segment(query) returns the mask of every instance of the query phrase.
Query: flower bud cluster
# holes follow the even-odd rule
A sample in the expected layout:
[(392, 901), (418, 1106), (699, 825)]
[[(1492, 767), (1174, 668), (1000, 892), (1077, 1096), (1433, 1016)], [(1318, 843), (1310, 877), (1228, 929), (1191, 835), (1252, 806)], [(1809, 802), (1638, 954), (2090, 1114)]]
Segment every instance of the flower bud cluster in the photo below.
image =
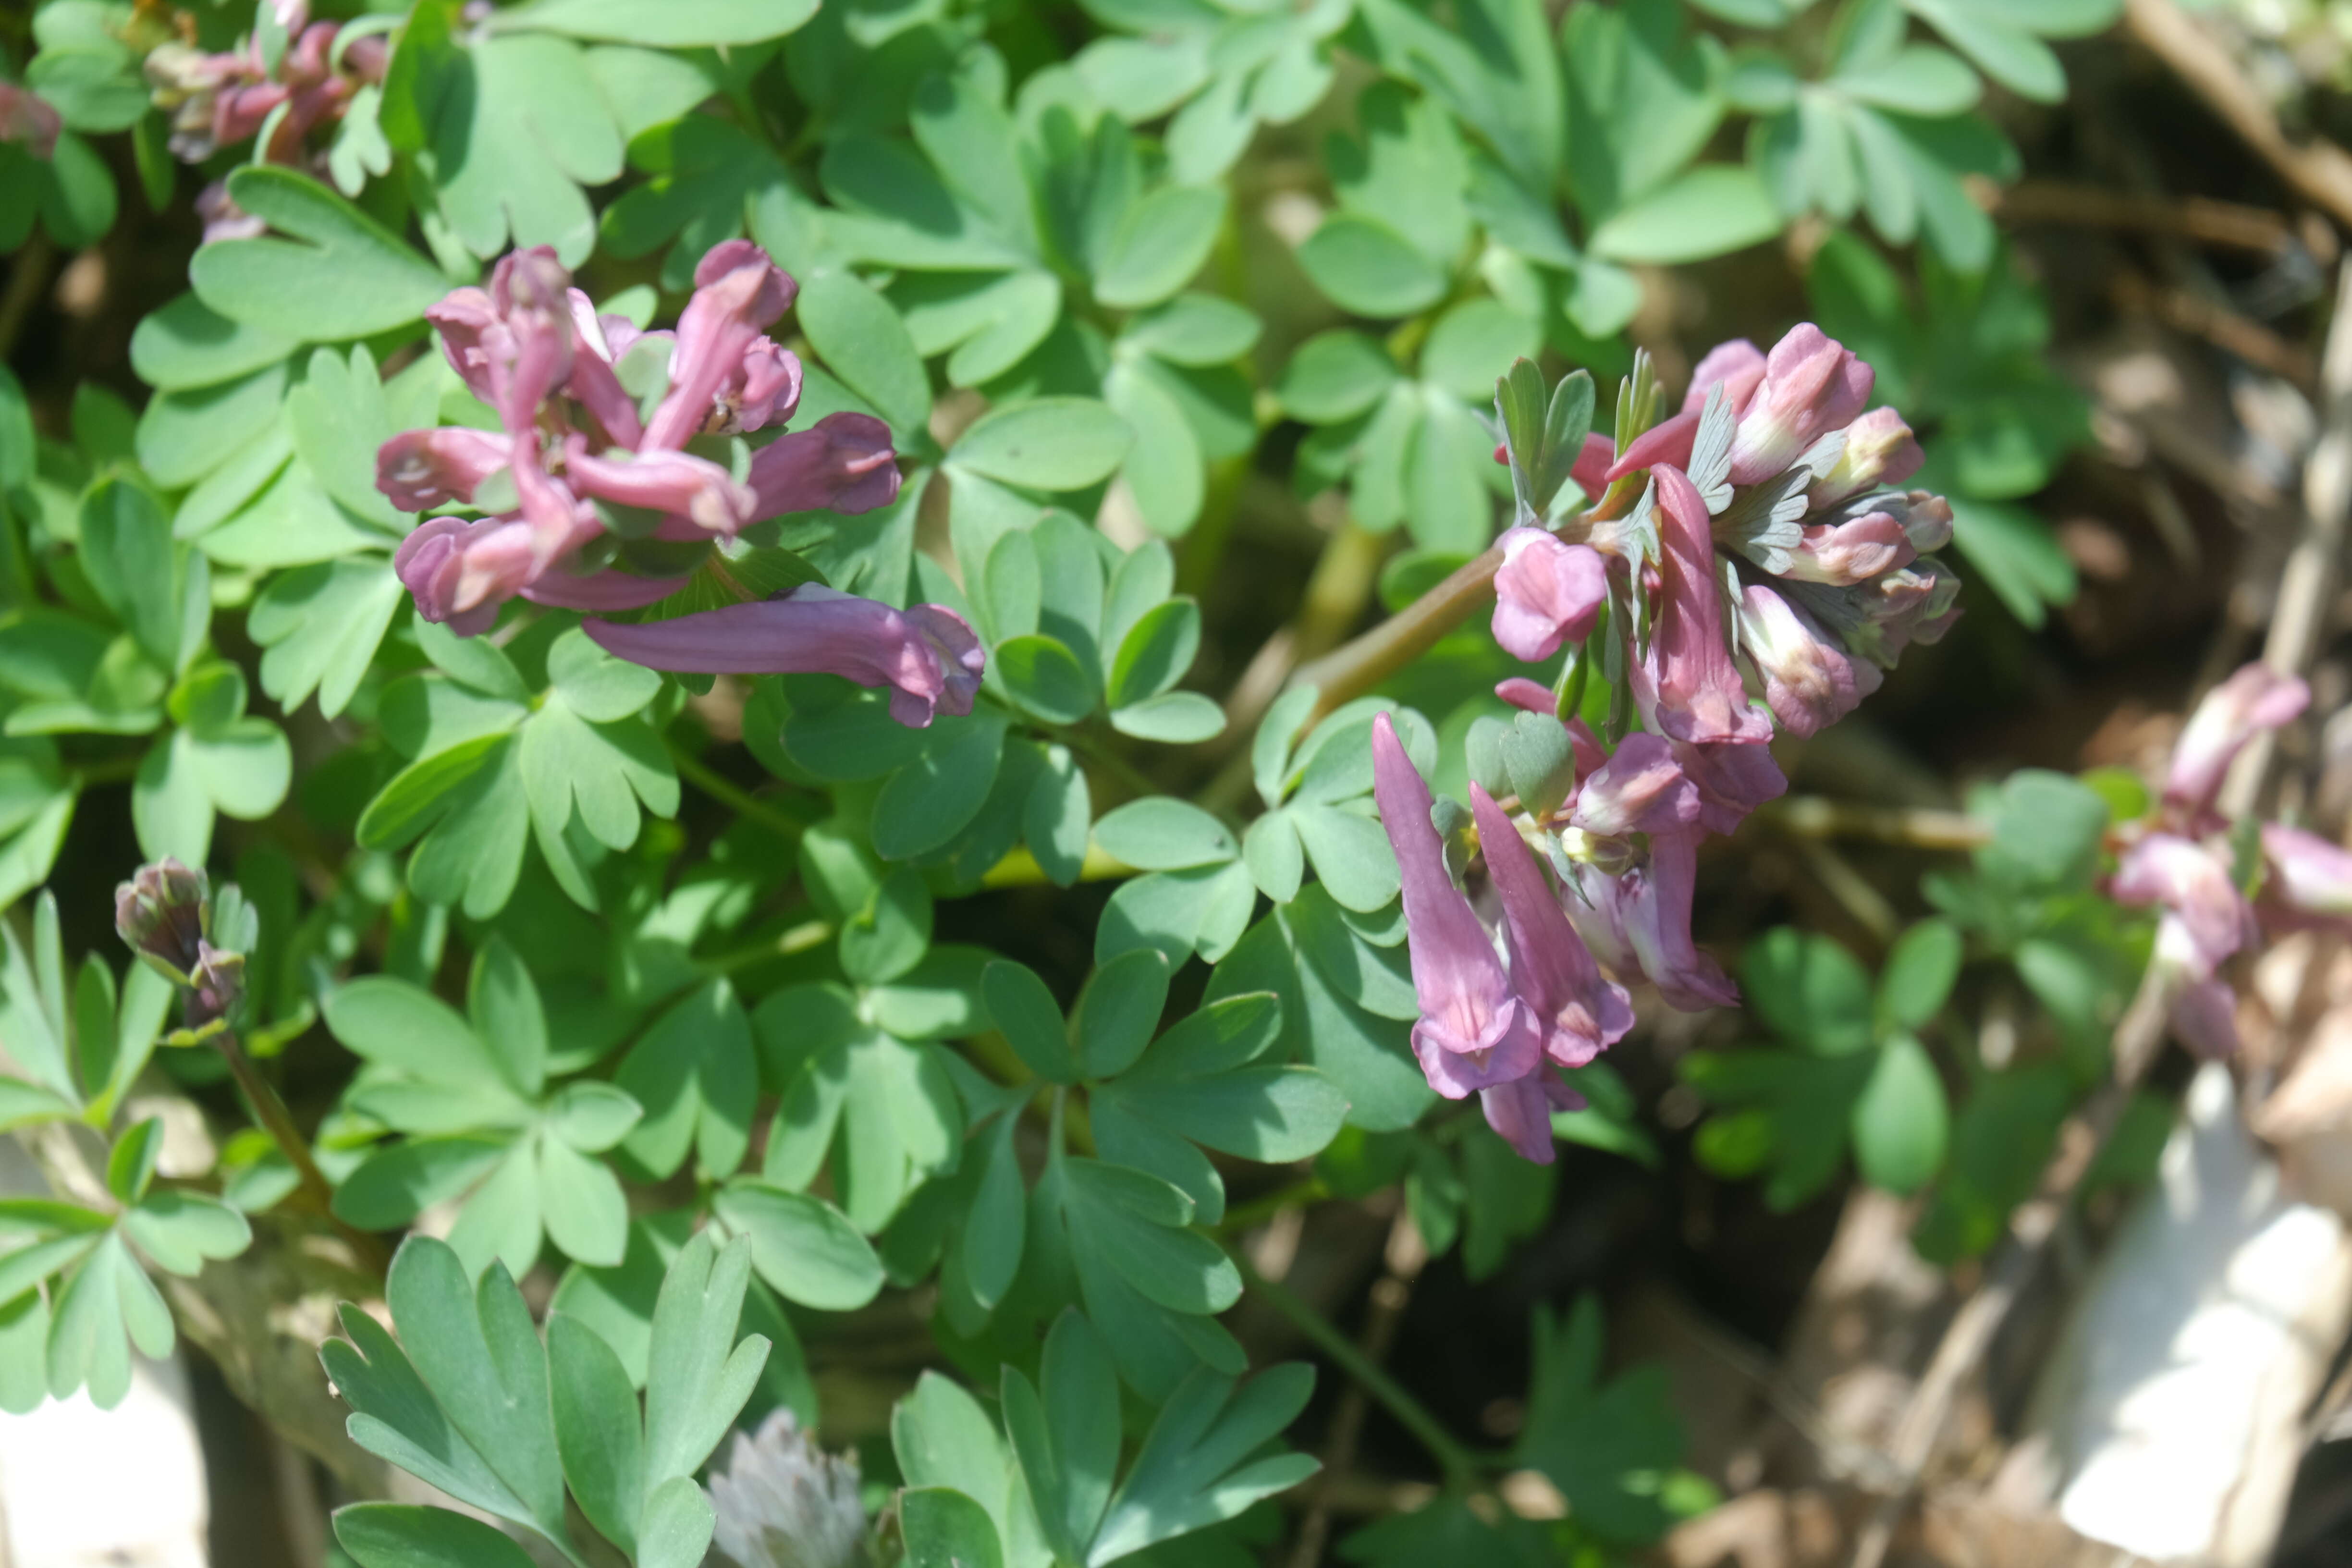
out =
[[(649, 607), (680, 591), (719, 544), (787, 511), (866, 512), (896, 500), (900, 479), (888, 426), (868, 415), (841, 412), (751, 449), (740, 437), (784, 425), (798, 406), (802, 364), (766, 333), (793, 302), (797, 285), (749, 240), (727, 240), (706, 254), (675, 331), (642, 331), (622, 316), (599, 315), (548, 247), (516, 251), (498, 263), (488, 289), (461, 288), (427, 311), (450, 366), (499, 421), (496, 431), (455, 426), (403, 432), (378, 451), (377, 488), (404, 511), (469, 507), (478, 516), (430, 516), (397, 549), (394, 566), (423, 617), (470, 637), (488, 627), (510, 598), (607, 616)], [(829, 672), (893, 689), (893, 715), (919, 728), (939, 711), (970, 713), (983, 667), (978, 641), (955, 612), (931, 605), (901, 611), (810, 584), (777, 599), (635, 625), (592, 618), (586, 628), (611, 653), (656, 668), (702, 673)]]

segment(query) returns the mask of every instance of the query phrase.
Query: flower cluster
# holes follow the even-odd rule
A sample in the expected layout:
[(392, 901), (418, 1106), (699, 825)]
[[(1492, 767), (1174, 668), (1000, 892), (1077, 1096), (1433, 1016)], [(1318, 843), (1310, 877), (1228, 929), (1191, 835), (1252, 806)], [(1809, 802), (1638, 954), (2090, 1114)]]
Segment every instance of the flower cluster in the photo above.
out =
[[(509, 598), (606, 615), (642, 609), (677, 595), (721, 543), (788, 511), (867, 511), (895, 500), (900, 479), (887, 426), (869, 416), (839, 412), (751, 450), (740, 437), (782, 426), (797, 407), (803, 374), (798, 359), (765, 334), (793, 301), (796, 285), (752, 243), (733, 239), (706, 255), (675, 331), (643, 332), (620, 316), (598, 316), (549, 247), (516, 251), (497, 264), (489, 289), (462, 288), (428, 311), (451, 366), (499, 421), (496, 431), (452, 426), (402, 433), (379, 448), (377, 487), (404, 511), (467, 506), (482, 516), (430, 516), (400, 544), (394, 565), (422, 616), (468, 636), (488, 628)], [(912, 728), (929, 724), (935, 711), (971, 712), (984, 658), (968, 624), (942, 605), (893, 608), (810, 584), (777, 598), (630, 625), (592, 617), (585, 630), (612, 654), (659, 669), (706, 673), (828, 672), (893, 690), (892, 714)]]
[(2122, 849), (2107, 890), (2119, 902), (2161, 910), (2152, 962), (2165, 992), (2174, 1034), (2189, 1047), (2208, 1057), (2226, 1057), (2237, 1048), (2234, 989), (2221, 973), (2227, 962), (2267, 930), (2274, 934), (2320, 925), (2352, 932), (2352, 855), (2316, 835), (2273, 822), (2239, 842), (2215, 805), (2224, 779), (2238, 754), (2256, 733), (2286, 724), (2302, 713), (2310, 700), (2305, 682), (2257, 663), (2244, 667), (2209, 693), (2193, 713), (2175, 747), (2161, 801)]
[(341, 26), (331, 21), (310, 22), (305, 0), (276, 0), (275, 14), (286, 34), (287, 45), (274, 64), (267, 58), (259, 36), (247, 37), (236, 49), (211, 54), (177, 40), (161, 44), (147, 55), (143, 68), (156, 105), (171, 121), (170, 152), (192, 164), (257, 135), (281, 108), (285, 110), (261, 155), (268, 162), (296, 163), (310, 132), (341, 117), (362, 84), (382, 80), (389, 58), (388, 41), (380, 32), (360, 36), (337, 47)]
[(778, 1408), (764, 1420), (754, 1436), (737, 1431), (724, 1469), (712, 1467), (708, 1491), (715, 1521), (713, 1539), (717, 1550), (742, 1568), (856, 1568), (872, 1561), (871, 1539), (859, 1493), (860, 1471), (854, 1457), (834, 1457), (816, 1446), (789, 1408)]
[(1717, 347), (1699, 363), (1682, 410), (1616, 450), (1607, 438), (1590, 436), (1570, 475), (1591, 499), (1647, 471), (1638, 504), (1620, 519), (1600, 505), (1548, 529), (1528, 509), (1500, 540), (1493, 634), (1507, 653), (1531, 663), (1605, 637), (1613, 647), (1579, 647), (1562, 678), (1617, 668), (1643, 727), (1611, 749), (1580, 720), (1565, 717), (1564, 693), (1522, 677), (1502, 682), (1497, 695), (1532, 715), (1560, 759), (1553, 784), (1506, 806), (1475, 783), (1470, 825), (1502, 916), (1500, 948), (1447, 872), (1426, 789), (1392, 739), (1379, 749), (1381, 817), (1404, 870), (1409, 942), (1423, 1011), (1414, 1047), (1431, 1085), (1452, 1098), (1480, 1090), (1492, 1123), (1531, 1160), (1549, 1158), (1545, 1109), (1574, 1098), (1544, 1068), (1584, 1062), (1631, 1026), (1625, 992), (1601, 974), (1646, 978), (1670, 1005), (1687, 1010), (1736, 1004), (1738, 988), (1690, 934), (1697, 849), (1707, 834), (1727, 834), (1787, 784), (1767, 745), (1780, 730), (1808, 737), (1852, 710), (1912, 642), (1935, 642), (1956, 617), (1957, 579), (1928, 553), (1948, 541), (1952, 513), (1939, 496), (1896, 488), (1922, 465), (1917, 442), (1892, 409), (1867, 410), (1874, 373), (1850, 352), (1807, 323), (1765, 353), (1743, 340)]
[(173, 984), (183, 997), (188, 1029), (198, 1032), (228, 1018), (244, 994), (244, 954), (216, 947), (213, 942), (213, 910), (209, 882), (203, 869), (193, 869), (173, 858), (142, 867), (131, 880), (118, 885), (115, 896), (117, 933), (145, 963)]

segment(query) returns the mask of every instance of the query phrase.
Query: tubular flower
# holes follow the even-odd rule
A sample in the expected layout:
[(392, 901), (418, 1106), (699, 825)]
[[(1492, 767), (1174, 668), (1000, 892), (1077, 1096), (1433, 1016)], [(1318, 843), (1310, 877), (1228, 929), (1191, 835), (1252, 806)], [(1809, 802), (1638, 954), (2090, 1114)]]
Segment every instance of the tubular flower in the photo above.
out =
[(1411, 964), (1420, 1013), (1411, 1035), (1414, 1054), (1433, 1089), (1451, 1099), (1524, 1078), (1541, 1064), (1543, 1037), (1538, 1020), (1519, 996), (1490, 935), (1447, 870), (1441, 837), (1431, 819), (1432, 796), (1384, 713), (1373, 724), (1374, 793), (1382, 825), (1399, 862)]
[(1723, 609), (1706, 503), (1685, 475), (1670, 466), (1653, 470), (1658, 488), (1664, 579), (1663, 605), (1648, 660), (1639, 668), (1636, 689), (1662, 731), (1675, 740), (1696, 742), (1737, 742), (1758, 744), (1771, 739), (1770, 717), (1750, 704), (1725, 640)]
[(2252, 663), (2242, 668), (2207, 694), (2193, 713), (2177, 742), (2166, 784), (2166, 805), (2188, 813), (2192, 821), (2209, 817), (2221, 784), (2233, 760), (2256, 732), (2286, 724), (2301, 713), (2309, 701), (2309, 688), (2299, 678), (2280, 675), (2262, 663)]
[[(798, 359), (764, 334), (793, 300), (794, 285), (757, 247), (737, 239), (714, 247), (697, 270), (698, 286), (675, 332), (641, 332), (622, 318), (598, 315), (547, 247), (516, 252), (499, 261), (488, 289), (460, 288), (427, 311), (451, 368), (500, 421), (498, 432), (454, 427), (403, 432), (378, 451), (378, 488), (403, 510), (478, 506), (484, 518), (431, 517), (395, 552), (395, 568), (424, 617), (470, 636), (488, 627), (509, 598), (610, 615), (651, 606), (688, 584), (694, 545), (712, 547), (754, 523), (794, 510), (866, 511), (895, 500), (900, 479), (887, 426), (866, 415), (838, 413), (730, 460), (730, 439), (775, 426), (796, 409), (803, 377)], [(829, 671), (894, 690), (892, 713), (911, 726), (971, 710), (983, 657), (962, 619), (938, 605), (899, 610), (808, 585), (765, 604), (745, 604), (636, 626), (591, 621), (590, 631), (619, 656), (675, 671)], [(621, 363), (664, 355), (667, 388), (646, 417), (623, 384)]]
[(1801, 737), (1810, 737), (1853, 710), (1884, 679), (1875, 666), (1854, 658), (1814, 621), (1768, 585), (1751, 584), (1735, 607), (1741, 649), (1763, 678), (1768, 703), (1781, 727)]
[(2259, 834), (2264, 879), (2258, 902), (2250, 902), (2232, 870), (2238, 855), (2214, 803), (2230, 765), (2253, 734), (2291, 721), (2309, 701), (2305, 683), (2256, 663), (2244, 667), (2212, 689), (2198, 706), (2175, 745), (2159, 808), (2126, 841), (2106, 889), (2120, 903), (2160, 910), (2151, 968), (2164, 990), (2175, 1035), (2200, 1054), (2221, 1057), (2236, 1049), (2235, 994), (2222, 969), (2234, 955), (2257, 941), (2264, 925), (2275, 930), (2352, 926), (2352, 855), (2315, 836), (2278, 824), (2262, 825)]
[(656, 669), (716, 674), (830, 673), (869, 688), (890, 687), (892, 717), (909, 728), (927, 728), (937, 712), (970, 714), (984, 668), (984, 653), (967, 623), (951, 609), (923, 604), (902, 611), (810, 583), (774, 598), (634, 625), (591, 619), (583, 626), (592, 638), (614, 656)]
[(150, 50), (142, 66), (152, 102), (170, 121), (169, 151), (185, 163), (204, 163), (221, 149), (249, 140), (281, 109), (285, 110), (261, 155), (268, 162), (292, 164), (303, 162), (305, 144), (311, 132), (341, 118), (362, 85), (383, 81), (389, 60), (388, 44), (380, 33), (356, 37), (338, 51), (341, 24), (325, 21), (308, 23), (306, 5), (276, 6), (288, 42), (274, 65), (268, 60), (258, 37), (248, 37), (234, 50), (211, 54), (177, 41), (165, 41)]
[(1382, 823), (1400, 862), (1411, 961), (1421, 1016), (1412, 1032), (1414, 1052), (1433, 1089), (1454, 1100), (1477, 1092), (1488, 1124), (1529, 1161), (1547, 1164), (1554, 1158), (1549, 1112), (1584, 1103), (1550, 1068), (1583, 1066), (1629, 1031), (1634, 1017), (1625, 989), (1605, 977), (1564, 910), (1561, 896), (1507, 813), (1481, 787), (1472, 785), (1473, 815), (1494, 900), (1500, 906), (1500, 944), (1448, 871), (1427, 788), (1384, 714), (1373, 726), (1375, 791)]

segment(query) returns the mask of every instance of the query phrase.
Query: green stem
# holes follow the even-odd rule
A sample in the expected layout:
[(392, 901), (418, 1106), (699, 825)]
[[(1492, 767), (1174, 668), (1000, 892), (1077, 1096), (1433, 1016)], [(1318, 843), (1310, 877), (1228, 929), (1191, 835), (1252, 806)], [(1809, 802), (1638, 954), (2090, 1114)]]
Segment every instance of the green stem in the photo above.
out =
[(673, 743), (669, 749), (673, 764), (681, 778), (695, 785), (700, 792), (738, 813), (762, 824), (787, 840), (797, 843), (807, 826), (766, 803), (717, 772), (696, 756)]
[(1419, 1439), (1444, 1469), (1450, 1487), (1467, 1489), (1486, 1465), (1479, 1456), (1448, 1432), (1442, 1422), (1308, 1303), (1288, 1289), (1260, 1275), (1238, 1251), (1233, 1257), (1247, 1286), (1288, 1320)]
[(213, 1040), (262, 1126), (292, 1166), (305, 1203), (328, 1218), (353, 1248), (358, 1265), (381, 1279), (389, 1268), (380, 1239), (337, 1220), (332, 1214), (333, 1189), (316, 1163), (309, 1143), (274, 1088), (260, 1075), (233, 1031), (222, 1029)]

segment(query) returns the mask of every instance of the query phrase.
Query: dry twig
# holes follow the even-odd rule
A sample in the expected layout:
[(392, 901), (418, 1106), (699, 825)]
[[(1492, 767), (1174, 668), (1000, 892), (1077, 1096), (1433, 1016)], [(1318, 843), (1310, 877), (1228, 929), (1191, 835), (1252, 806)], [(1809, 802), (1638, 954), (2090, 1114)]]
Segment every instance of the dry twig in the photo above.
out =
[(2126, 24), (2132, 36), (2158, 57), (2297, 194), (2329, 213), (2337, 222), (2352, 227), (2352, 155), (2325, 139), (2298, 143), (2287, 137), (2272, 110), (2220, 42), (2171, 0), (2128, 0)]

